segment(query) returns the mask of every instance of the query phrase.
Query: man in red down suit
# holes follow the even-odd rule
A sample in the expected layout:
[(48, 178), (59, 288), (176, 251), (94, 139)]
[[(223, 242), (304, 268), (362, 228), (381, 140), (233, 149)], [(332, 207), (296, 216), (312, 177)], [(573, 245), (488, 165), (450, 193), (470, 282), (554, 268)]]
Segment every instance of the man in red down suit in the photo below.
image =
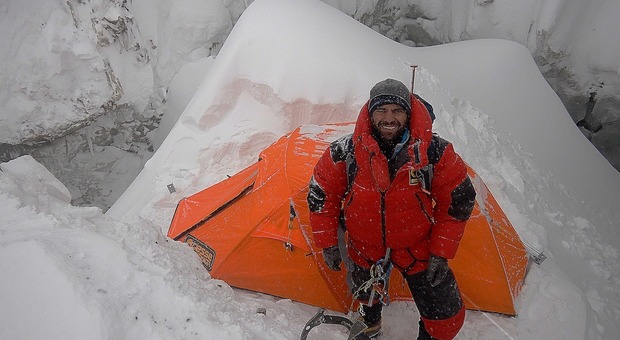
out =
[(350, 260), (346, 262), (350, 277), (351, 290), (360, 303), (360, 316), (367, 327), (362, 334), (374, 339), (380, 335), (382, 303), (379, 299), (370, 300), (372, 291), (364, 284), (371, 280), (371, 268), (375, 269), (380, 260), (387, 261), (404, 276), (420, 314), (418, 339), (453, 339), (464, 324), (465, 309), (456, 280), (446, 260), (455, 256), (465, 225), (471, 214), (476, 194), (463, 161), (453, 148), (452, 144), (432, 132), (432, 121), (426, 106), (400, 81), (387, 79), (378, 83), (371, 89), (369, 101), (362, 107), (353, 133), (332, 142), (316, 165), (310, 184), (308, 199), (311, 224), (316, 245), (322, 248), (326, 265), (332, 270), (340, 270), (341, 256), (338, 244), (338, 228), (342, 222), (348, 233), (346, 252)]

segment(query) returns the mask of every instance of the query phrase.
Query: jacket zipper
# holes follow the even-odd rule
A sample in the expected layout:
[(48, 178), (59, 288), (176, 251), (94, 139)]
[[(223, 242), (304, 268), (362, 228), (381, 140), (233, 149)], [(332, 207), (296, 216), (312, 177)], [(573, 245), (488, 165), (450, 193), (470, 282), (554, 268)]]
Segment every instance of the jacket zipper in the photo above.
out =
[(381, 192), (381, 217), (382, 237), (383, 245), (386, 249), (387, 248), (387, 244), (386, 225), (385, 202), (385, 192)]
[[(382, 241), (384, 247), (387, 248), (386, 222), (385, 205), (385, 198), (386, 192), (379, 190), (381, 196), (380, 207), (381, 219)], [(370, 162), (372, 165), (372, 159), (375, 155), (375, 153), (367, 148), (370, 154)], [(376, 187), (379, 188), (379, 186), (375, 183)], [(390, 185), (391, 187), (391, 183), (390, 181)]]

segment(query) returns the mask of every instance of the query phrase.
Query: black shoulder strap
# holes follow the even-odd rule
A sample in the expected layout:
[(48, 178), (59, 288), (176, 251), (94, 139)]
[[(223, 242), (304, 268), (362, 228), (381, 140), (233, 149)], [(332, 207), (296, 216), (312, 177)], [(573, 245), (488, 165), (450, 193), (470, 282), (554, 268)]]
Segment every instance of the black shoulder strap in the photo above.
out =
[(354, 155), (354, 146), (352, 142), (352, 135), (350, 139), (350, 144), (348, 148), (346, 148), (346, 155), (345, 159), (347, 179), (347, 189), (344, 195), (348, 194), (348, 193), (352, 185), (352, 183), (356, 175), (357, 171), (357, 164)]
[(449, 143), (448, 141), (442, 138), (438, 135), (434, 133), (432, 137), (431, 142), (427, 150), (427, 155), (429, 162), (429, 164), (420, 170), (420, 174), (422, 181), (423, 188), (429, 192), (433, 189), (431, 185), (434, 173), (434, 165), (438, 163), (444, 152)]
[(345, 196), (349, 191), (356, 174), (357, 168), (356, 161), (354, 155), (353, 134), (351, 133), (341, 137), (334, 141), (330, 145), (330, 151), (333, 163), (345, 162), (346, 166), (347, 185), (347, 189), (345, 192)]

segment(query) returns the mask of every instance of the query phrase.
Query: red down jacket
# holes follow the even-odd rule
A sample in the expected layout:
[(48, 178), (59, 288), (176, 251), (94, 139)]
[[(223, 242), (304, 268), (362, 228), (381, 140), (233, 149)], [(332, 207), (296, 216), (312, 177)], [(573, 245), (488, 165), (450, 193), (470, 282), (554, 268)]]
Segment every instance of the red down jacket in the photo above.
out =
[[(467, 174), (466, 165), (456, 153), (449, 142), (432, 133), (432, 122), (423, 104), (411, 95), (412, 110), (409, 129), (411, 133), (406, 149), (404, 165), (400, 166), (391, 180), (387, 161), (372, 133), (372, 126), (366, 102), (359, 115), (354, 132), (333, 142), (317, 163), (310, 184), (308, 199), (314, 241), (318, 247), (325, 248), (338, 244), (337, 232), (342, 211), (348, 235), (348, 253), (351, 259), (361, 266), (367, 268), (385, 256), (387, 248), (392, 248), (391, 259), (395, 266), (404, 273), (412, 274), (426, 269), (430, 253), (450, 259), (455, 256), (467, 220), (473, 208), (476, 193)], [(354, 168), (347, 166), (347, 158), (353, 152)], [(352, 179), (349, 185), (349, 175)]]

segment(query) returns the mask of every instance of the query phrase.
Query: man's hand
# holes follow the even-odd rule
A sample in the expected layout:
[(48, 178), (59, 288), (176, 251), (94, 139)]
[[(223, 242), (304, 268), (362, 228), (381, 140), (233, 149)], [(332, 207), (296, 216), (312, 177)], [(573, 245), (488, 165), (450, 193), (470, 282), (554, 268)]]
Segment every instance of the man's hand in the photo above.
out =
[(429, 264), (427, 269), (426, 278), (430, 283), (431, 287), (434, 287), (440, 284), (446, 277), (449, 270), (448, 263), (447, 259), (442, 257), (431, 254), (429, 260)]
[(338, 245), (327, 248), (324, 248), (323, 251), (324, 260), (326, 264), (329, 268), (330, 269), (334, 271), (341, 271), (340, 264), (342, 261), (340, 251)]

